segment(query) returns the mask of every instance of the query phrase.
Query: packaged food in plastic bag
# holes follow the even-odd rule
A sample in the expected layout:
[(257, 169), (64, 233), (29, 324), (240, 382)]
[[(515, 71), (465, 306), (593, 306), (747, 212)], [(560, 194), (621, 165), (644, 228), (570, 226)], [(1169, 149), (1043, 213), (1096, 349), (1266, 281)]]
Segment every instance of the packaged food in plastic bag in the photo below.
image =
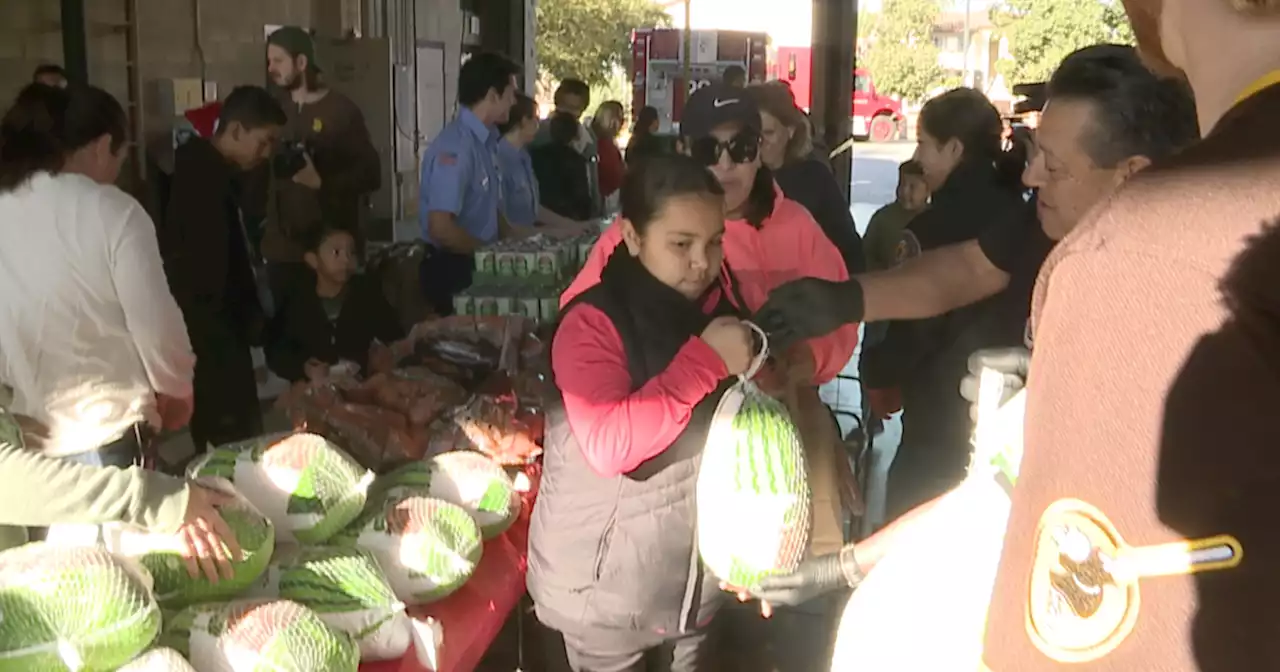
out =
[(538, 442), (542, 438), (543, 422), (540, 413), (521, 410), (513, 395), (501, 396), (478, 394), (466, 405), (456, 409), (433, 424), (430, 430), (430, 444), (428, 452), (435, 454), (451, 450), (468, 449), (484, 453), (500, 465), (522, 465), (533, 461), (543, 451)]
[(295, 428), (302, 429), (324, 436), (345, 448), (350, 455), (365, 468), (380, 472), (424, 456), (428, 445), (425, 428), (414, 429), (404, 414), (369, 403), (356, 403), (347, 400), (349, 395), (360, 396), (360, 391), (376, 400), (377, 389), (354, 386), (345, 391), (332, 384), (310, 385), (300, 384), (277, 404), (286, 412)]
[(346, 395), (352, 399), (398, 412), (406, 417), (410, 425), (425, 426), (444, 412), (465, 402), (467, 398), (467, 392), (455, 382), (424, 367), (407, 367), (394, 370), (388, 374), (378, 374), (365, 381), (358, 389), (352, 390)]

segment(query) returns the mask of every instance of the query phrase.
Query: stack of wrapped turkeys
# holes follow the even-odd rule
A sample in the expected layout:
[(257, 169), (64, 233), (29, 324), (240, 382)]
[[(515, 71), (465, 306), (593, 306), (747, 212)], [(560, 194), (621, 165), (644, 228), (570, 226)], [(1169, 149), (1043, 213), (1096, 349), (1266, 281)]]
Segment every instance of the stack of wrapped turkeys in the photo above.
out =
[(522, 465), (538, 455), (541, 427), (536, 399), (541, 377), (530, 364), (539, 358), (540, 345), (521, 318), (461, 318), (438, 320), (418, 327), (393, 367), (360, 380), (349, 374), (295, 388), (283, 402), (301, 428), (297, 431), (214, 448), (191, 465), (188, 476), (233, 495), (236, 503), (221, 510), (244, 551), (230, 578), (215, 582), (189, 576), (176, 539), (115, 525), (102, 526), (94, 545), (72, 546), (33, 543), (0, 554), (0, 670), (295, 670), (299, 672), (354, 672), (361, 661), (400, 658), (418, 633), (405, 608), (443, 599), (465, 584), (480, 561), (484, 541), (502, 534), (520, 515), (522, 499), (503, 465)]

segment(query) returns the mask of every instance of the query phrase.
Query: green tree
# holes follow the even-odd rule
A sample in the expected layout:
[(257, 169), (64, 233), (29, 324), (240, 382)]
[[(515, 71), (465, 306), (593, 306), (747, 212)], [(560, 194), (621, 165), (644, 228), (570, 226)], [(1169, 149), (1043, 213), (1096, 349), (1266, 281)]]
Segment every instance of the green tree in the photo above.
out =
[(873, 77), (877, 91), (894, 95), (910, 100), (920, 100), (943, 80), (943, 72), (939, 62), (939, 50), (932, 40), (932, 32), (940, 10), (938, 0), (885, 0), (873, 28), (865, 62)]
[(538, 0), (536, 14), (536, 45), (540, 67), (557, 80), (575, 77), (597, 86), (606, 85), (616, 68), (625, 68), (629, 62), (631, 30), (638, 28), (668, 26), (670, 17), (652, 0)]
[(1106, 0), (1007, 0), (991, 9), (992, 22), (1009, 38), (1011, 59), (1001, 61), (997, 66), (1011, 84), (1047, 80), (1065, 56), (1079, 48), (1101, 43), (1133, 43), (1133, 36), (1126, 15), (1119, 3)]

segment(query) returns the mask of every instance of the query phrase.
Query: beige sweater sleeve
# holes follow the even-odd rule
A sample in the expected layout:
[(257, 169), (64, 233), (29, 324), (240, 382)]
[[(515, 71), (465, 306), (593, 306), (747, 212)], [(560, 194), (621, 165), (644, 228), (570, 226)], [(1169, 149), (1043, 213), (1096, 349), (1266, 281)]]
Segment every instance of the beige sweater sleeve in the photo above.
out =
[(0, 525), (39, 527), (66, 523), (95, 524), (110, 522), (132, 523), (151, 531), (167, 533), (176, 531), (183, 521), (187, 505), (188, 487), (183, 480), (135, 467), (126, 469), (81, 465), (55, 458), (0, 440), (0, 507)]

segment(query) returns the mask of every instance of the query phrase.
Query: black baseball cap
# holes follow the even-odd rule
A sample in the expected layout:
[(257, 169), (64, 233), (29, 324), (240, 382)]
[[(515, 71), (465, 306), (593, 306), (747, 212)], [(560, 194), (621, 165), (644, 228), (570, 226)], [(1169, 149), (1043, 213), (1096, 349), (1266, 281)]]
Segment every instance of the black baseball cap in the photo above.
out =
[(296, 26), (284, 26), (274, 31), (268, 36), (267, 45), (276, 45), (294, 57), (303, 56), (307, 57), (308, 67), (319, 73), (320, 69), (316, 58), (313, 37), (305, 30)]
[(715, 127), (731, 122), (738, 122), (745, 128), (759, 132), (761, 125), (760, 113), (757, 105), (744, 89), (718, 83), (697, 90), (689, 97), (684, 106), (680, 126), (681, 134), (687, 137), (696, 138), (708, 136)]

